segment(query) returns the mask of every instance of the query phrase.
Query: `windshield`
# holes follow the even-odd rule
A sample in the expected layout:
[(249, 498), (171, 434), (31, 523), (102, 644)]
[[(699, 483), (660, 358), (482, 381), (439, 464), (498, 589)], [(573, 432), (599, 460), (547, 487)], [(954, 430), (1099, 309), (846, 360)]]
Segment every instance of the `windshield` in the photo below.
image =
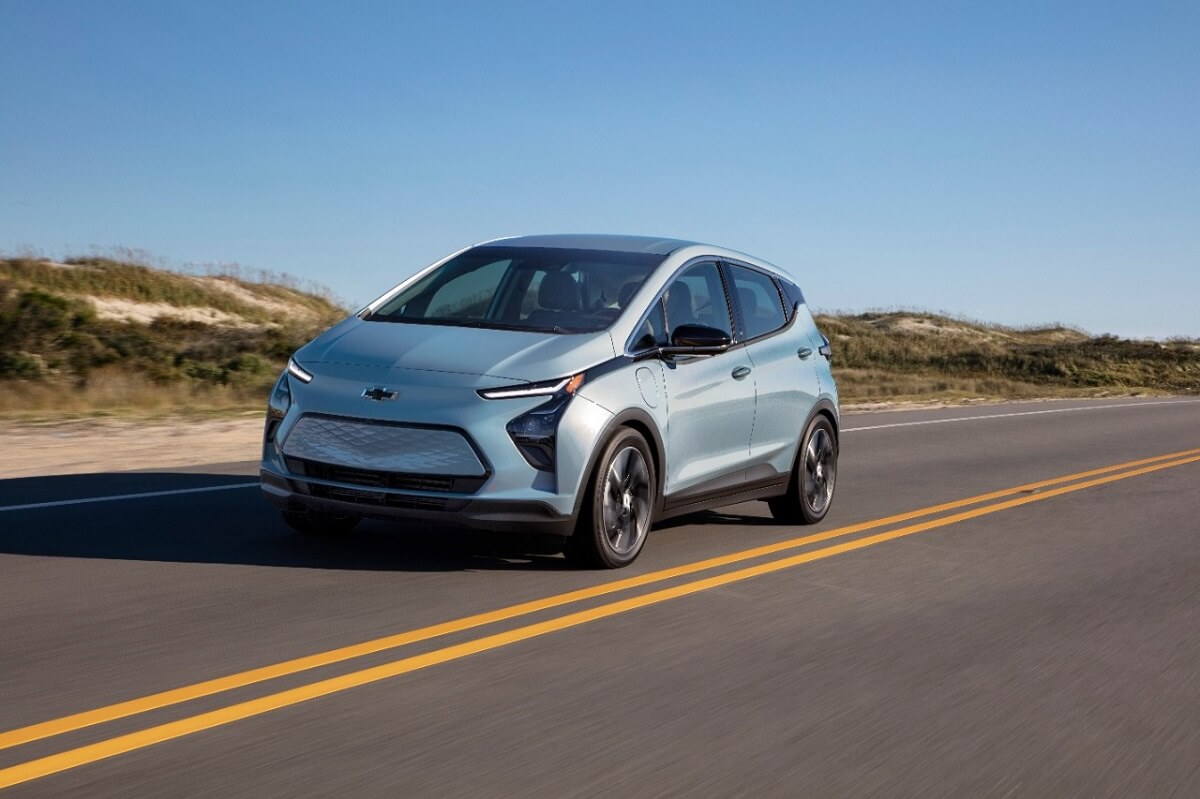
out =
[(604, 330), (616, 319), (645, 279), (664, 260), (664, 255), (593, 250), (480, 246), (473, 248), (449, 260), (389, 300), (365, 318), (370, 321), (448, 325), (559, 333), (580, 333)]

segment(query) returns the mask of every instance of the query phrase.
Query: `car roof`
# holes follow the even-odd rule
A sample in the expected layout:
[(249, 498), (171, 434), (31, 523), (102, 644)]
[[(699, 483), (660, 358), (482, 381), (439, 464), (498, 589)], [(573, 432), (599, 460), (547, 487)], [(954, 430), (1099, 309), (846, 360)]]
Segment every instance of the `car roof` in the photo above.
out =
[(481, 245), (492, 247), (526, 247), (598, 250), (622, 252), (634, 252), (667, 255), (683, 247), (695, 245), (697, 243), (679, 239), (644, 236), (605, 234), (551, 234), (511, 237), (482, 242)]

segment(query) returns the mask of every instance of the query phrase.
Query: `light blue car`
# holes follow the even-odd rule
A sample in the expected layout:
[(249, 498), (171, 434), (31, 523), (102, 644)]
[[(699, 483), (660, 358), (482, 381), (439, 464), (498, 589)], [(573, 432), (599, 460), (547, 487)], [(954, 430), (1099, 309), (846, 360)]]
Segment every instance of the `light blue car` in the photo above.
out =
[(636, 559), (654, 520), (751, 499), (766, 499), (774, 516), (784, 523), (813, 524), (824, 518), (832, 501), (837, 471), (839, 412), (828, 347), (791, 276), (771, 264), (731, 250), (680, 240), (604, 235), (551, 235), (501, 239), (467, 248), (428, 267), (297, 351), (270, 396), (261, 467), (262, 490), (297, 531), (347, 532), (364, 517), (441, 522), (554, 536), (570, 559), (594, 566), (620, 568)]

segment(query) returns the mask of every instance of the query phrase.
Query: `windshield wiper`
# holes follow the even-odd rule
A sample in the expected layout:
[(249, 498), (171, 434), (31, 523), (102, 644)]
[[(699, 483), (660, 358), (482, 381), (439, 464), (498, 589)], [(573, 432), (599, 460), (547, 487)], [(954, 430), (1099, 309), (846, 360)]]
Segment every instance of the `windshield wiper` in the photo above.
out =
[(471, 328), (505, 330), (523, 332), (529, 332), (531, 328), (524, 326), (505, 323), (485, 321), (461, 320), (448, 323)]
[(376, 321), (443, 326), (452, 326), (479, 329), (490, 329), (523, 332), (531, 332), (565, 334), (571, 334), (579, 331), (558, 325), (548, 326), (533, 326), (481, 320), (438, 318), (429, 318), (377, 315), (371, 315), (364, 318), (368, 321)]

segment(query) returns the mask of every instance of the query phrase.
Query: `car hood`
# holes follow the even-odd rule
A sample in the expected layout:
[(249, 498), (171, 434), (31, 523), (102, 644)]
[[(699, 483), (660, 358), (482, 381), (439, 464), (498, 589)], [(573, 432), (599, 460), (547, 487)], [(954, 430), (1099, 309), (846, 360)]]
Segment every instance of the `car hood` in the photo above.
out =
[(352, 318), (332, 328), (296, 353), (296, 360), (305, 366), (362, 367), (376, 369), (414, 370), (528, 382), (551, 379), (577, 372), (614, 357), (615, 352), (610, 335), (605, 331), (587, 334), (561, 334), (371, 321)]

